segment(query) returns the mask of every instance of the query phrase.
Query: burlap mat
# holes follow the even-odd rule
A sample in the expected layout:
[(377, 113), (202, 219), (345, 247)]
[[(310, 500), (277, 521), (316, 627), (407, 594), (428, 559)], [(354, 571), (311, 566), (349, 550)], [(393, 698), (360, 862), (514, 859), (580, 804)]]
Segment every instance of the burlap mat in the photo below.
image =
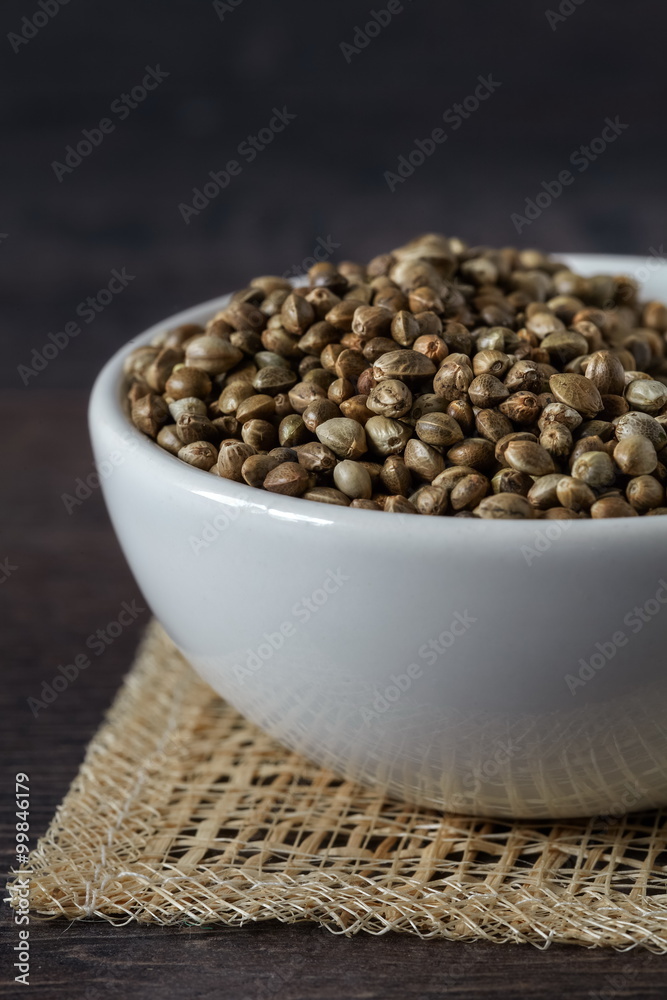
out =
[(311, 920), (340, 933), (402, 931), (425, 937), (548, 944), (554, 941), (625, 948), (640, 945), (656, 952), (667, 952), (667, 813), (661, 812), (610, 820), (515, 824), (446, 815), (397, 802), (348, 782), (286, 750), (258, 731), (199, 680), (158, 625), (153, 624), (106, 721), (93, 739), (79, 773), (51, 825), (29, 858), (31, 910), (44, 916), (161, 923), (237, 924), (273, 918), (286, 922)]

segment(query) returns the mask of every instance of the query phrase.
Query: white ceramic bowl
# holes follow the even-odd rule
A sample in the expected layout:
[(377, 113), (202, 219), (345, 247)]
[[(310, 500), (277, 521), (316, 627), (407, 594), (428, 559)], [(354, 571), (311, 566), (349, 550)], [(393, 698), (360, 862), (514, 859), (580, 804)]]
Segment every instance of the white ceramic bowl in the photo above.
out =
[[(613, 816), (667, 802), (667, 517), (588, 521), (524, 522), (419, 517), (349, 509), (270, 494), (190, 468), (134, 430), (122, 408), (122, 364), (127, 345), (110, 360), (95, 383), (90, 410), (91, 435), (107, 505), (124, 553), (150, 607), (188, 659), (222, 696), (284, 744), (350, 777), (384, 786), (390, 794), (437, 807), (501, 817)], [(647, 293), (667, 299), (667, 268), (642, 258), (567, 257), (583, 273), (648, 273)], [(167, 319), (131, 342), (146, 343), (164, 327), (207, 320), (226, 300), (217, 299)]]

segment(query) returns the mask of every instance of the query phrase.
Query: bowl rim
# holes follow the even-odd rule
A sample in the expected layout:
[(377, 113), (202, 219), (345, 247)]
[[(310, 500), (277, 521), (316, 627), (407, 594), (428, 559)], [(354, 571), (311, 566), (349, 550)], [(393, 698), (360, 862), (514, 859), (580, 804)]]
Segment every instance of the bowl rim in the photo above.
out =
[[(370, 524), (398, 527), (408, 519), (411, 532), (434, 533), (434, 538), (478, 531), (481, 520), (485, 531), (505, 532), (510, 540), (524, 540), (542, 526), (555, 523), (541, 519), (479, 519), (398, 514), (389, 522), (376, 518), (384, 511), (370, 511), (270, 493), (244, 483), (223, 479), (182, 462), (134, 427), (125, 411), (123, 389), (123, 364), (131, 348), (147, 344), (166, 328), (208, 319), (227, 304), (232, 293), (227, 293), (180, 311), (157, 322), (122, 345), (105, 364), (95, 379), (88, 407), (89, 428), (92, 437), (101, 422), (120, 440), (132, 439), (132, 449), (145, 456), (174, 487), (259, 512), (268, 512), (296, 522), (301, 521), (369, 529)], [(635, 518), (619, 518), (572, 520), (568, 522), (568, 537), (593, 540), (620, 520), (624, 521), (626, 533), (660, 531), (661, 517), (640, 516)], [(639, 267), (646, 258), (621, 255), (574, 254), (552, 254), (565, 263), (580, 266), (599, 261), (636, 262)], [(369, 515), (375, 515), (375, 520), (369, 523)]]

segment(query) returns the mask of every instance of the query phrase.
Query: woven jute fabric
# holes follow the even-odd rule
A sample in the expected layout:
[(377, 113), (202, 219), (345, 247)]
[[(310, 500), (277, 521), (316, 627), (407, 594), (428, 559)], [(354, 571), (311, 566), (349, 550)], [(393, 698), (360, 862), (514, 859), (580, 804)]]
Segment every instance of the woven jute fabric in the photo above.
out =
[[(667, 813), (661, 812), (602, 821), (510, 823), (451, 815), (390, 800), (375, 790), (362, 788), (282, 748), (239, 715), (198, 678), (157, 624), (152, 625), (109, 715), (91, 743), (79, 773), (44, 837), (29, 857), (31, 910), (44, 916), (107, 921), (239, 925), (255, 920), (314, 921), (341, 933), (403, 931), (425, 937), (531, 943), (542, 947), (552, 942), (667, 951)], [(17, 886), (9, 891), (18, 903)]]

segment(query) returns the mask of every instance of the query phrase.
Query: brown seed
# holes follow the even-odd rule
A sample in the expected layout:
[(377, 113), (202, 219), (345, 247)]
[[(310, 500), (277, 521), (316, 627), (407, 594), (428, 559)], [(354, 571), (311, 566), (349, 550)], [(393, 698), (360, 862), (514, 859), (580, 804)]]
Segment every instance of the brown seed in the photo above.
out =
[(336, 404), (339, 405), (343, 400), (355, 395), (356, 391), (354, 384), (348, 379), (343, 379), (337, 378), (329, 387), (327, 394), (329, 399)]
[(410, 413), (410, 420), (415, 423), (423, 416), (431, 413), (438, 412), (445, 413), (447, 410), (447, 401), (433, 393), (426, 393), (414, 397), (413, 407)]
[(565, 425), (554, 420), (549, 426), (545, 427), (540, 436), (539, 443), (553, 458), (559, 459), (567, 457), (570, 453), (573, 447), (573, 440), (571, 432)]
[(541, 411), (541, 406), (538, 397), (531, 392), (525, 391), (520, 391), (514, 393), (497, 407), (502, 413), (515, 423), (523, 425), (530, 425), (535, 423), (539, 418)]
[(291, 286), (288, 280), (278, 276), (270, 275), (262, 275), (252, 279), (250, 283), (250, 288), (258, 288), (266, 295), (276, 290), (283, 290), (287, 292), (291, 291)]
[(165, 386), (165, 394), (172, 399), (178, 399), (186, 397), (195, 397), (203, 399), (210, 395), (212, 388), (212, 383), (207, 373), (198, 368), (187, 366), (181, 366), (170, 375)]
[(373, 376), (378, 382), (384, 379), (408, 379), (433, 375), (436, 369), (432, 361), (424, 355), (414, 350), (406, 349), (390, 352), (380, 357), (373, 366)]
[(367, 401), (368, 409), (375, 414), (392, 418), (398, 418), (409, 412), (412, 406), (413, 399), (411, 391), (404, 383), (396, 379), (387, 379), (382, 381), (370, 391)]
[(411, 347), (421, 333), (419, 321), (412, 313), (406, 310), (401, 310), (393, 316), (391, 323), (391, 335), (394, 341), (404, 347)]
[(329, 371), (335, 375), (335, 367), (338, 356), (346, 349), (344, 346), (339, 343), (333, 343), (326, 346), (323, 350), (320, 356), (320, 364), (325, 370)]
[(176, 424), (169, 424), (162, 427), (157, 434), (157, 443), (164, 449), (175, 455), (177, 455), (180, 450), (183, 446), (183, 443), (176, 433)]
[(636, 379), (628, 384), (625, 390), (625, 398), (631, 408), (654, 416), (661, 412), (667, 404), (667, 385), (652, 379)]
[(475, 471), (488, 471), (495, 463), (494, 445), (488, 440), (481, 438), (468, 438), (449, 449), (447, 453), (447, 458), (453, 465), (468, 466)]
[(367, 451), (366, 434), (364, 428), (355, 420), (343, 417), (328, 420), (318, 426), (315, 432), (320, 442), (330, 448), (340, 458), (358, 458)]
[(432, 287), (426, 285), (410, 290), (408, 297), (409, 308), (414, 313), (418, 313), (424, 311), (432, 311), (436, 313), (442, 313), (444, 310), (444, 305), (442, 299)]
[(534, 516), (532, 507), (526, 498), (514, 493), (500, 493), (495, 495), (485, 497), (475, 509), (474, 514), (478, 517), (486, 519), (530, 519)]
[(244, 463), (246, 459), (255, 453), (255, 449), (245, 443), (234, 441), (222, 442), (218, 456), (218, 467), (219, 473), (222, 478), (229, 479), (238, 482), (243, 482), (242, 469)]
[(625, 398), (619, 395), (603, 394), (602, 397), (604, 408), (598, 415), (600, 419), (613, 422), (617, 418), (621, 416), (629, 411), (629, 405)]
[(373, 414), (371, 410), (367, 407), (368, 396), (364, 394), (358, 394), (344, 401), (340, 405), (340, 411), (342, 415), (357, 421), (364, 426)]
[(204, 371), (211, 375), (217, 375), (228, 371), (241, 361), (244, 353), (227, 340), (208, 334), (204, 334), (188, 341), (185, 353), (186, 364)]
[(552, 520), (559, 519), (580, 519), (585, 516), (583, 513), (575, 511), (573, 509), (560, 506), (556, 506), (545, 511), (543, 515), (544, 519)]
[(648, 438), (641, 435), (630, 435), (621, 439), (615, 446), (613, 453), (614, 460), (622, 473), (632, 476), (642, 476), (654, 472), (658, 464), (658, 457), (654, 446)]
[[(204, 333), (204, 329), (200, 324), (188, 323), (173, 328), (166, 333), (162, 346), (166, 348), (182, 348), (187, 341), (193, 337)], [(216, 334), (219, 328), (222, 332), (228, 331), (232, 329), (229, 325), (221, 321), (212, 320), (207, 326), (211, 326)]]
[(131, 408), (138, 400), (150, 392), (150, 387), (144, 379), (134, 375), (128, 391), (127, 398)]
[(335, 364), (335, 374), (340, 378), (347, 378), (353, 381), (357, 380), (363, 371), (369, 366), (361, 351), (345, 349), (338, 355)]
[(182, 362), (184, 356), (182, 350), (178, 349), (163, 348), (150, 364), (147, 365), (144, 371), (144, 377), (150, 388), (159, 393), (164, 392), (166, 384), (174, 366)]
[(215, 319), (222, 319), (236, 330), (248, 329), (255, 330), (260, 330), (263, 328), (266, 318), (262, 312), (250, 302), (237, 301), (232, 303), (219, 314), (216, 315)]
[(456, 399), (447, 404), (447, 400), (442, 400), (446, 407), (446, 413), (455, 419), (465, 434), (471, 434), (475, 425), (475, 415), (472, 407), (470, 403), (467, 399)]
[(404, 449), (411, 435), (411, 427), (401, 421), (381, 416), (374, 416), (365, 424), (365, 432), (371, 445), (376, 452), (383, 456), (401, 453)]
[(540, 393), (542, 384), (542, 376), (536, 366), (535, 362), (528, 360), (518, 360), (510, 369), (507, 373), (504, 379), (504, 383), (511, 392), (527, 391), (533, 393)]
[(537, 444), (537, 437), (530, 432), (524, 431), (515, 431), (506, 435), (495, 444), (495, 458), (503, 466), (507, 465), (505, 457), (505, 450), (510, 441), (516, 440), (531, 441)]
[(255, 390), (250, 383), (240, 382), (235, 382), (223, 389), (218, 401), (219, 408), (222, 414), (235, 415), (238, 408), (242, 402), (255, 394)]
[(279, 459), (279, 464), (285, 462), (297, 460), (297, 450), (281, 446), (279, 446), (270, 450), (269, 455)]
[(383, 507), (384, 510), (389, 512), (407, 514), (418, 514), (416, 507), (405, 497), (399, 495), (387, 497)]
[(469, 388), (474, 378), (472, 370), (469, 366), (449, 358), (438, 370), (434, 378), (433, 385), (434, 393), (451, 402), (460, 399), (467, 400)]
[[(225, 387), (239, 382), (250, 384), (251, 385), (260, 365), (253, 360), (247, 359), (246, 360), (224, 376), (224, 381), (222, 376), (217, 379), (218, 384)], [(255, 358), (260, 356), (256, 353)]]
[(251, 396), (244, 399), (240, 402), (236, 411), (236, 418), (242, 424), (247, 421), (256, 419), (267, 420), (271, 419), (276, 413), (276, 408), (275, 397), (269, 395), (260, 393)]
[(548, 352), (550, 362), (556, 365), (563, 366), (576, 357), (586, 355), (588, 351), (588, 342), (582, 334), (572, 330), (550, 333), (541, 341), (541, 348)]
[(641, 514), (651, 509), (660, 507), (665, 502), (665, 489), (655, 477), (650, 475), (640, 475), (631, 479), (626, 486), (626, 497), (631, 506)]
[(351, 332), (353, 318), (357, 308), (364, 303), (357, 300), (349, 299), (345, 299), (334, 306), (325, 316), (325, 320), (336, 329), (342, 332)]
[(209, 471), (216, 463), (218, 456), (217, 448), (209, 442), (201, 440), (189, 443), (183, 446), (178, 452), (178, 458), (182, 461), (204, 471)]
[(249, 485), (257, 488), (261, 488), (268, 472), (280, 465), (281, 461), (279, 457), (268, 455), (251, 455), (244, 462), (241, 468), (241, 474), (244, 481)]
[(633, 435), (643, 435), (651, 441), (658, 452), (667, 445), (667, 427), (663, 427), (657, 419), (648, 414), (641, 412), (631, 411), (614, 421), (617, 440)]
[(160, 395), (149, 393), (133, 404), (131, 411), (131, 420), (138, 429), (152, 438), (156, 438), (159, 428), (169, 420), (169, 411), (167, 405)]
[(598, 451), (608, 453), (608, 447), (598, 437), (590, 436), (576, 442), (568, 460), (569, 467), (571, 468), (580, 456), (588, 452)]
[(309, 355), (319, 357), (324, 348), (330, 344), (338, 341), (340, 337), (340, 332), (328, 322), (320, 321), (311, 325), (299, 340), (298, 345), (299, 349)]
[(436, 313), (427, 310), (415, 314), (415, 318), (419, 325), (419, 332), (420, 336), (441, 336), (443, 328), (442, 322), (440, 318)]
[(281, 365), (270, 365), (261, 368), (254, 377), (252, 382), (253, 386), (258, 393), (274, 396), (280, 393), (286, 393), (297, 383), (297, 377), (295, 373), (288, 368)]
[(410, 499), (419, 514), (430, 516), (440, 516), (445, 514), (448, 504), (448, 491), (444, 488), (432, 485), (425, 485), (415, 492)]
[[(173, 420), (177, 421), (180, 416), (185, 413), (196, 414), (202, 416), (207, 416), (207, 407), (203, 400), (193, 397), (185, 397), (181, 399), (174, 400), (168, 404), (170, 414)], [(213, 403), (211, 409), (215, 407)]]
[(467, 466), (450, 466), (438, 475), (433, 482), (433, 485), (441, 486), (451, 492), (457, 482), (466, 476), (477, 473), (477, 470)]
[(302, 414), (309, 404), (318, 399), (325, 399), (327, 394), (323, 387), (313, 382), (308, 382), (302, 381), (291, 388), (288, 392), (288, 398), (293, 409), (297, 414)]
[(382, 335), (390, 329), (394, 316), (392, 311), (380, 306), (361, 305), (355, 310), (352, 321), (352, 331), (362, 337), (365, 342), (375, 337)]
[(308, 434), (302, 416), (295, 414), (289, 414), (281, 419), (278, 429), (278, 439), (281, 446), (291, 448), (303, 443)]
[(557, 499), (561, 505), (570, 509), (577, 511), (588, 510), (595, 501), (595, 494), (589, 485), (582, 481), (570, 476), (563, 476), (559, 481), (556, 488)]
[(337, 463), (333, 471), (333, 476), (336, 487), (351, 499), (370, 499), (372, 495), (372, 488), (371, 477), (367, 470), (360, 463), (348, 460)]
[(540, 477), (533, 482), (526, 495), (531, 505), (540, 510), (544, 510), (555, 506), (559, 503), (557, 493), (557, 487), (559, 483), (563, 478), (562, 473), (554, 473)]
[(550, 423), (554, 422), (562, 424), (571, 431), (575, 430), (582, 422), (582, 417), (575, 409), (559, 402), (554, 402), (546, 405), (540, 414), (539, 423), (540, 430), (544, 430)]
[(308, 442), (296, 447), (296, 460), (308, 470), (317, 473), (327, 473), (332, 471), (336, 465), (337, 461), (335, 454), (331, 449), (319, 442)]
[(398, 455), (389, 455), (385, 460), (380, 476), (382, 483), (390, 494), (408, 495), (412, 486), (412, 477), (410, 472), (406, 467), (404, 459)]
[(176, 422), (176, 432), (183, 444), (188, 444), (203, 440), (208, 441), (218, 441), (218, 432), (208, 417), (198, 414), (185, 412), (180, 414)]
[(491, 486), (493, 493), (516, 493), (523, 496), (528, 496), (529, 492), (534, 484), (532, 477), (524, 473), (508, 468), (503, 468), (494, 475), (491, 481)]
[(510, 359), (508, 355), (503, 352), (496, 350), (484, 349), (475, 354), (472, 359), (472, 365), (474, 376), (485, 375), (492, 375), (499, 379), (503, 379), (510, 367)]
[(288, 462), (277, 466), (266, 474), (263, 485), (265, 490), (289, 496), (300, 496), (314, 485), (313, 478), (302, 465), (292, 462)]
[(619, 359), (608, 350), (600, 350), (591, 354), (585, 366), (585, 375), (597, 388), (602, 395), (612, 394), (617, 395), (622, 395), (625, 387), (624, 369)]
[(541, 311), (533, 313), (526, 322), (526, 328), (529, 332), (533, 333), (541, 340), (549, 334), (557, 332), (565, 332), (564, 324), (552, 313), (545, 309)]
[(289, 396), (285, 393), (278, 393), (273, 397), (275, 405), (275, 419), (280, 421), (285, 417), (293, 413), (293, 409), (289, 400)]
[(316, 317), (322, 320), (326, 315), (337, 303), (341, 301), (340, 297), (329, 288), (321, 286), (314, 288), (305, 296), (306, 300), (313, 306)]
[(573, 463), (571, 473), (574, 478), (582, 481), (594, 489), (601, 489), (612, 484), (617, 476), (612, 459), (605, 451), (592, 451), (581, 454)]
[(396, 347), (393, 341), (385, 337), (375, 337), (365, 343), (362, 349), (363, 356), (371, 365), (381, 356), (393, 350)]
[(473, 473), (463, 477), (454, 484), (450, 495), (451, 505), (454, 511), (467, 509), (472, 510), (477, 507), (489, 490), (489, 480), (482, 473)]
[[(339, 490), (328, 487), (315, 486), (303, 493), (303, 498), (312, 501), (341, 506), (351, 506), (349, 498)], [(354, 502), (359, 504), (359, 501)]]
[(444, 458), (436, 449), (420, 440), (412, 438), (405, 445), (404, 458), (406, 466), (412, 473), (431, 483), (438, 474), (444, 470), (445, 464)]
[(557, 374), (551, 376), (549, 380), (549, 386), (557, 401), (564, 403), (583, 415), (591, 418), (604, 408), (600, 394), (594, 383), (582, 375), (574, 374)]
[(447, 346), (442, 338), (432, 335), (421, 335), (413, 342), (413, 349), (429, 358), (437, 367), (443, 362), (448, 355), (449, 351)]
[(506, 400), (509, 395), (509, 390), (499, 379), (492, 375), (488, 374), (483, 374), (475, 377), (471, 383), (468, 391), (471, 402), (475, 405), (481, 407), (494, 407)]
[(335, 403), (328, 399), (316, 399), (310, 404), (306, 408), (301, 414), (304, 424), (311, 433), (314, 433), (318, 425), (328, 420), (341, 416), (341, 412), (339, 407)]
[(463, 440), (463, 433), (458, 423), (448, 414), (440, 412), (431, 412), (417, 419), (415, 426), (415, 430), (419, 438), (428, 445), (448, 448)]
[(552, 456), (541, 445), (528, 441), (515, 439), (508, 443), (504, 453), (505, 460), (515, 470), (535, 476), (541, 476), (555, 472)]
[(307, 329), (316, 320), (315, 311), (311, 303), (301, 296), (292, 291), (283, 302), (280, 314), (283, 326), (289, 333), (303, 335)]
[(479, 435), (494, 443), (494, 444), (513, 430), (512, 422), (504, 415), (497, 410), (493, 409), (480, 409), (476, 415), (475, 420), (475, 426)]
[(663, 332), (667, 330), (667, 306), (659, 301), (651, 300), (644, 304), (642, 319), (642, 326), (657, 330)]
[(241, 426), (234, 416), (226, 415), (225, 416), (214, 418), (211, 422), (218, 436), (218, 440), (222, 440), (236, 437), (240, 438), (241, 434)]
[(462, 323), (454, 321), (448, 321), (442, 331), (441, 335), (448, 347), (450, 353), (459, 353), (469, 357), (474, 351), (474, 342), (471, 334)]
[(258, 419), (254, 419), (245, 422), (242, 427), (241, 434), (243, 441), (259, 451), (268, 451), (277, 444), (278, 434), (276, 427), (271, 423), (265, 420)]
[(268, 351), (280, 357), (284, 360), (302, 360), (304, 356), (298, 345), (297, 339), (286, 331), (281, 327), (273, 324), (273, 320), (270, 320), (268, 329), (262, 332), (261, 339), (262, 345)]
[(637, 511), (620, 496), (614, 496), (600, 498), (591, 506), (590, 511), (591, 517), (598, 518), (637, 516)]

